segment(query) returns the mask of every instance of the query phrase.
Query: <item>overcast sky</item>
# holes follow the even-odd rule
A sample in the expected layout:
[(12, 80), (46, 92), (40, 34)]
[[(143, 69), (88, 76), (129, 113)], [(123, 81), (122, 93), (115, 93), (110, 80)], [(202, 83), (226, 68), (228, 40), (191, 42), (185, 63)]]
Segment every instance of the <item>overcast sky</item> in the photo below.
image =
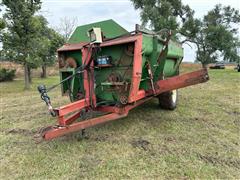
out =
[[(88, 0), (90, 1), (82, 0), (43, 0), (42, 9), (42, 13), (48, 20), (51, 26), (58, 26), (62, 17), (78, 18), (78, 24), (80, 25), (98, 21), (109, 19), (113, 19), (129, 31), (134, 30), (136, 23), (140, 24), (140, 18), (139, 11), (134, 10), (132, 3), (128, 0)], [(183, 0), (183, 4), (188, 4), (191, 8), (195, 10), (196, 17), (200, 18), (216, 5), (220, 3), (226, 5), (230, 5), (238, 9), (240, 8), (240, 0)], [(184, 54), (185, 52), (184, 61), (194, 61), (195, 57), (195, 48), (191, 48), (185, 44), (184, 49), (185, 49)]]
[[(139, 11), (134, 10), (132, 3), (128, 0), (67, 0), (43, 0), (42, 8), (41, 13), (48, 19), (50, 26), (55, 27), (59, 26), (61, 18), (65, 17), (74, 18), (78, 17), (78, 24), (81, 25), (93, 22), (100, 21), (108, 19), (113, 19), (129, 31), (134, 30), (136, 23), (141, 24), (140, 20)], [(240, 0), (182, 0), (184, 4), (188, 4), (191, 8), (195, 10), (195, 17), (201, 18), (205, 14), (217, 4), (230, 5), (235, 8), (240, 9)], [(195, 57), (195, 50), (190, 48), (189, 46), (184, 46), (185, 50), (185, 61), (193, 61)]]

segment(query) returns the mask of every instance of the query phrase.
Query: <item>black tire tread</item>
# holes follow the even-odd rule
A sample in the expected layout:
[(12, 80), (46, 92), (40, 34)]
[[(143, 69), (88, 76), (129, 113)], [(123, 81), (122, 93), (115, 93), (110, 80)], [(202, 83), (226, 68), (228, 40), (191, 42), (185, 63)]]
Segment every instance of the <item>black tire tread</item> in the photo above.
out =
[(168, 110), (174, 110), (176, 108), (176, 104), (172, 102), (172, 97), (171, 99), (172, 93), (170, 90), (169, 92), (165, 92), (159, 95), (158, 94), (159, 104), (160, 108)]

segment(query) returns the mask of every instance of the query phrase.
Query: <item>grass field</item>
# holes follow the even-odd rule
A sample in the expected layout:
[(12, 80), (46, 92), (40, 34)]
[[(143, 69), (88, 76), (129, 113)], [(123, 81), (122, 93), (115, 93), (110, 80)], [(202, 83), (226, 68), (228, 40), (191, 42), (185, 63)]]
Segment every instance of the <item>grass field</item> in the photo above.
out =
[[(128, 117), (85, 130), (87, 134), (83, 139), (78, 132), (49, 142), (44, 142), (36, 145), (33, 139), (34, 133), (41, 127), (54, 124), (56, 120), (48, 115), (46, 106), (41, 100), (36, 89), (37, 85), (42, 83), (48, 85), (58, 82), (58, 77), (51, 77), (46, 80), (33, 79), (34, 83), (31, 91), (23, 91), (23, 80), (19, 80), (0, 84), (1, 111), (0, 120), (0, 179), (103, 179), (107, 178), (112, 179), (170, 179), (174, 178), (181, 179), (204, 178), (240, 179), (240, 159), (239, 155), (240, 149), (240, 85), (240, 74), (232, 70), (210, 70), (210, 81), (206, 83), (179, 90), (179, 101), (178, 108), (174, 111), (167, 111), (159, 109), (157, 99), (148, 102), (130, 112)], [(62, 98), (60, 94), (60, 88), (50, 93), (54, 107), (68, 102), (67, 98)]]

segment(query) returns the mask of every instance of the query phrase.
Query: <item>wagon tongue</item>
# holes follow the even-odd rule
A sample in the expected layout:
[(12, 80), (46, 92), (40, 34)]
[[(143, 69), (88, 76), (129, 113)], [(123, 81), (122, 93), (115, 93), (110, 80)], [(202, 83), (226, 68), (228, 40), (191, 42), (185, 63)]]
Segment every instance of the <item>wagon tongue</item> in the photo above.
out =
[[(59, 108), (59, 109), (52, 110), (59, 120), (59, 124), (55, 126), (51, 126), (44, 128), (40, 129), (39, 133), (37, 133), (34, 137), (37, 142), (43, 140), (49, 140), (63, 135), (81, 130), (106, 122), (114, 120), (121, 118), (126, 117), (129, 111), (135, 107), (141, 104), (150, 99), (156, 95), (173, 90), (205, 82), (209, 80), (207, 69), (202, 69), (197, 71), (173, 77), (158, 81), (154, 86), (155, 92), (149, 91), (144, 92), (144, 96), (132, 104), (128, 104), (123, 107), (104, 106), (96, 107), (95, 111), (96, 110), (109, 113), (101, 116), (86, 120), (78, 122), (72, 123), (82, 116), (81, 111), (88, 108), (90, 101), (89, 99), (84, 99), (80, 100)], [(41, 97), (46, 103), (50, 109), (51, 113), (51, 104), (50, 99), (47, 95), (45, 86), (39, 86), (38, 89), (41, 94)], [(70, 115), (67, 118), (66, 115)]]

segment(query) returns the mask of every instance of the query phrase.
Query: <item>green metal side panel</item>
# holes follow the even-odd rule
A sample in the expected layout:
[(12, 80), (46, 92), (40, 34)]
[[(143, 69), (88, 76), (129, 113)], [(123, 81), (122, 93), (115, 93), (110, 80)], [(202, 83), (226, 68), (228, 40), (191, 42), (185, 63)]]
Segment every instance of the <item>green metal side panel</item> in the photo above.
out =
[[(95, 80), (95, 92), (97, 99), (98, 103), (111, 103), (115, 104), (120, 101), (120, 97), (128, 97), (129, 94), (130, 84), (132, 80), (133, 54), (129, 54), (127, 50), (128, 45), (134, 46), (134, 44), (125, 44), (102, 47), (100, 52), (97, 56), (111, 56), (112, 60), (111, 65), (104, 67), (95, 66), (94, 72)], [(151, 83), (146, 64), (149, 62), (153, 76), (153, 82), (155, 82), (162, 78), (174, 76), (178, 74), (178, 68), (183, 56), (183, 50), (181, 46), (177, 43), (170, 41), (168, 47), (164, 52), (165, 52), (159, 63), (158, 60), (159, 56), (164, 46), (161, 40), (159, 40), (157, 36), (152, 35), (142, 34), (143, 38), (142, 43), (142, 75), (139, 89), (147, 90), (151, 89)], [(84, 95), (83, 80), (83, 76), (79, 75), (74, 77), (71, 81), (63, 84), (62, 89), (63, 93), (67, 93), (70, 85), (73, 96), (71, 99), (77, 99), (77, 95)], [(76, 51), (71, 51), (65, 52), (65, 58), (71, 57), (76, 59), (78, 67), (82, 65), (82, 55), (80, 50)], [(63, 79), (74, 73), (76, 69), (61, 69), (60, 71), (61, 75), (61, 79)], [(109, 80), (112, 74), (117, 75), (120, 80), (116, 81), (122, 84), (115, 85), (113, 80)], [(86, 37), (82, 36), (83, 37), (76, 38), (74, 42), (88, 40), (87, 35)], [(88, 25), (85, 28), (86, 32), (92, 27)], [(115, 29), (113, 27), (109, 28), (108, 26), (109, 32)], [(99, 26), (96, 22), (93, 26)], [(115, 32), (113, 32), (112, 36), (116, 36)], [(72, 37), (72, 41), (74, 39), (74, 33)], [(125, 32), (124, 30), (120, 32)], [(77, 29), (75, 33), (77, 33)]]
[(176, 70), (175, 65), (177, 61), (174, 59), (166, 59), (163, 72), (164, 72), (164, 76), (166, 77), (170, 77), (176, 75), (177, 75), (177, 68)]
[(95, 93), (98, 101), (109, 101), (114, 102), (119, 101), (119, 96), (124, 95), (128, 96), (128, 91), (122, 91), (118, 89), (117, 90), (115, 86), (107, 85), (109, 84), (109, 80), (108, 79), (111, 74), (118, 74), (120, 78), (121, 76), (122, 81), (130, 83), (131, 82), (132, 74), (132, 70), (133, 56), (128, 55), (125, 50), (126, 50), (126, 44), (122, 44), (124, 45), (118, 45), (107, 47), (103, 47), (101, 50), (100, 56), (105, 55), (111, 56), (112, 58), (112, 67), (104, 67), (100, 68), (96, 67), (94, 73), (95, 71)]
[(153, 72), (153, 80), (154, 82), (158, 81), (161, 76), (168, 77), (175, 76), (178, 72), (178, 66), (183, 56), (183, 49), (180, 44), (173, 41), (169, 41), (168, 47), (165, 51), (164, 55), (159, 64), (158, 63), (157, 61), (163, 47), (162, 43), (156, 36), (143, 34), (142, 51), (143, 51), (142, 60), (142, 79), (140, 85), (140, 89), (142, 89), (146, 90), (150, 88), (150, 79), (146, 65), (148, 61), (148, 63), (150, 63), (152, 74)]
[(170, 41), (168, 47), (168, 52), (167, 57), (170, 58), (178, 58), (176, 59), (183, 57), (183, 49), (180, 44), (173, 41)]
[[(83, 74), (78, 74), (80, 75), (75, 76), (70, 80), (67, 81), (62, 84), (62, 94), (65, 94), (69, 88), (70, 86), (73, 97), (70, 98), (75, 99), (76, 99), (78, 91), (79, 92), (84, 93), (83, 80)], [(69, 51), (65, 52), (66, 59), (69, 57), (71, 57), (75, 59), (78, 67), (82, 65), (82, 55), (81, 51)], [(60, 69), (60, 76), (61, 80), (62, 80), (75, 73), (75, 69), (73, 68), (62, 68), (64, 69)]]
[(147, 68), (146, 67), (146, 63), (149, 62), (150, 64), (153, 75), (153, 76), (157, 73), (161, 71), (163, 71), (164, 64), (161, 62), (161, 64), (157, 65), (157, 60), (161, 51), (163, 47), (163, 46), (155, 36), (143, 34), (143, 44), (142, 48), (143, 52), (143, 61), (142, 68), (143, 66), (142, 73), (142, 80), (140, 84), (140, 89), (145, 89), (145, 90), (149, 89), (150, 85), (150, 81)]
[(111, 19), (109, 20), (104, 21), (88, 24), (81, 26), (77, 27), (75, 31), (73, 33), (68, 41), (68, 43), (76, 43), (85, 42), (89, 42), (89, 38), (87, 34), (88, 30), (89, 30), (94, 27), (100, 27), (102, 31), (104, 36), (107, 38), (112, 38), (128, 33), (128, 31)]

